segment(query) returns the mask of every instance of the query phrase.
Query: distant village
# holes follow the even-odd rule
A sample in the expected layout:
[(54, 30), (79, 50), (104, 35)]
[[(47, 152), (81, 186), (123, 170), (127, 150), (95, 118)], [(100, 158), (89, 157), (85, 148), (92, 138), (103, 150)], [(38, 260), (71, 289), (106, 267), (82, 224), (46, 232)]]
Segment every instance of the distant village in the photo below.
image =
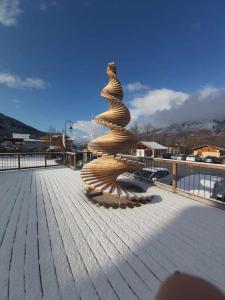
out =
[[(171, 144), (163, 145), (155, 141), (140, 141), (134, 149), (132, 149), (126, 153), (138, 157), (150, 157), (155, 158), (160, 157), (166, 159), (171, 159), (193, 161), (199, 161), (215, 163), (225, 163), (225, 149), (214, 145), (207, 144), (201, 145), (191, 148), (181, 144)], [(53, 133), (49, 132), (37, 139), (31, 138), (30, 134), (13, 133), (11, 138), (0, 138), (0, 152), (5, 153), (26, 152), (64, 152), (62, 151), (78, 152), (87, 151), (87, 144), (79, 145), (67, 135), (65, 140), (65, 135), (61, 133)]]

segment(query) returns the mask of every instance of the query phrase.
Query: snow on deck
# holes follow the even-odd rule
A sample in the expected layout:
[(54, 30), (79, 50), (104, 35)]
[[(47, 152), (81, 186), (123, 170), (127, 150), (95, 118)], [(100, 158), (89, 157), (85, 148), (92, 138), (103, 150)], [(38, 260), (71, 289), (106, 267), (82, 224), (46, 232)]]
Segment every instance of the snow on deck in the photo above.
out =
[(155, 200), (151, 203), (135, 208), (118, 209), (99, 207), (91, 203), (83, 193), (83, 188), (79, 173), (68, 168), (52, 168), (31, 170), (0, 172), (0, 299), (146, 299), (153, 299), (160, 283), (176, 270), (188, 272), (206, 278), (225, 292), (225, 212), (223, 211), (169, 192), (156, 187), (151, 187), (149, 192), (155, 195)]

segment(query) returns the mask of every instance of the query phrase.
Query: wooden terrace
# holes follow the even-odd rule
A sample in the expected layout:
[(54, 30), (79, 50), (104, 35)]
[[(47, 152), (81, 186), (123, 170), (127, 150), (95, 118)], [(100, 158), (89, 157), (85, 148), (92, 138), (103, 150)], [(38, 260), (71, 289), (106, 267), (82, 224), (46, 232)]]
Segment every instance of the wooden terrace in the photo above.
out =
[(0, 173), (0, 299), (149, 299), (153, 299), (160, 285), (169, 275), (178, 270), (201, 276), (225, 291), (225, 224), (224, 211), (173, 193), (155, 186), (150, 187), (149, 193), (155, 197), (151, 203), (138, 207), (122, 209), (116, 209), (97, 206), (88, 200), (84, 194), (79, 172), (63, 166), (57, 168), (35, 169), (12, 171), (4, 171)]

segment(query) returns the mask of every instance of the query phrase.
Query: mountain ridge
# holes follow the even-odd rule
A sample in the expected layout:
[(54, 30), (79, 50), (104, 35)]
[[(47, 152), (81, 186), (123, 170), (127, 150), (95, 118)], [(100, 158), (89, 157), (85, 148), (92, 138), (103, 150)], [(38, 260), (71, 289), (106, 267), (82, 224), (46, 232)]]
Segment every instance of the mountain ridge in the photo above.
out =
[(30, 137), (33, 138), (38, 138), (46, 133), (44, 132), (39, 130), (16, 119), (6, 115), (2, 113), (0, 113), (0, 137), (3, 138), (11, 138), (13, 133), (30, 134)]
[(221, 121), (217, 120), (203, 120), (199, 121), (190, 121), (179, 123), (174, 123), (172, 124), (167, 127), (157, 128), (153, 129), (153, 131), (160, 133), (175, 133), (180, 135), (186, 133), (195, 133), (199, 131), (206, 130), (214, 134), (221, 134), (225, 133), (225, 120)]

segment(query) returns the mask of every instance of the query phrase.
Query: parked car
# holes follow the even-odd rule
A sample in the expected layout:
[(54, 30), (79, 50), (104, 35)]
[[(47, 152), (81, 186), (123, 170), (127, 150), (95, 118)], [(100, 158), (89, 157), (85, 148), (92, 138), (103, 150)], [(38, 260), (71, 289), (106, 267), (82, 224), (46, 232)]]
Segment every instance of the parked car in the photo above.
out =
[(204, 158), (204, 162), (206, 163), (221, 164), (222, 162), (223, 161), (219, 158), (214, 156), (208, 156)]
[(172, 154), (170, 153), (164, 153), (163, 155), (162, 153), (162, 158), (165, 159), (171, 159)]
[(218, 181), (215, 183), (213, 192), (212, 197), (223, 202), (225, 202), (225, 180), (220, 180), (222, 181)]
[(216, 199), (221, 201), (225, 201), (225, 178), (221, 176), (210, 175), (206, 174), (196, 174), (194, 175), (186, 176), (177, 181), (177, 188), (202, 197)]
[(178, 154), (176, 159), (179, 160), (181, 160), (185, 161), (186, 159), (186, 155), (184, 154)]
[(64, 155), (57, 155), (55, 159), (55, 162), (58, 164), (63, 164), (64, 157), (62, 156)]
[(78, 169), (82, 169), (83, 167), (83, 160), (78, 160), (76, 163), (76, 168)]
[(147, 168), (136, 170), (131, 173), (126, 173), (118, 177), (119, 181), (124, 180), (130, 179), (129, 182), (134, 184), (139, 185), (140, 182), (149, 184), (155, 181), (170, 185), (172, 185), (172, 176), (169, 170), (165, 168), (153, 167), (151, 168)]
[(200, 156), (196, 155), (189, 155), (186, 157), (186, 161), (197, 162), (201, 162), (202, 160)]

